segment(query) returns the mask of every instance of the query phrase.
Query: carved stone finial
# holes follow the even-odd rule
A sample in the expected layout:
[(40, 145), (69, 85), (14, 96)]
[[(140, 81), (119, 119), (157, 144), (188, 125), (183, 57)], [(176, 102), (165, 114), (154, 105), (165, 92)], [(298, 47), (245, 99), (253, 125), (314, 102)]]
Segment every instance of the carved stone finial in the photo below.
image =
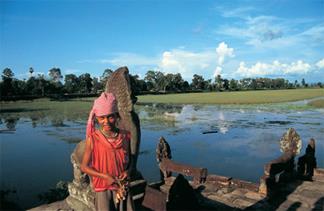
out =
[(156, 158), (159, 165), (160, 171), (160, 178), (163, 182), (165, 179), (166, 178), (171, 176), (171, 172), (166, 170), (167, 169), (163, 169), (162, 165), (163, 159), (167, 159), (167, 160), (172, 158), (171, 154), (171, 150), (169, 145), (167, 141), (166, 141), (164, 137), (160, 137), (159, 142), (156, 149)]
[(301, 150), (302, 145), (302, 141), (300, 137), (297, 133), (294, 128), (289, 128), (287, 132), (284, 134), (280, 140), (280, 151), (284, 153), (288, 152), (292, 152), (295, 156), (299, 154)]
[(170, 147), (168, 143), (165, 139), (164, 137), (160, 137), (158, 145), (156, 151), (156, 156), (157, 162), (161, 162), (163, 158), (167, 158), (170, 159), (172, 158), (171, 151)]

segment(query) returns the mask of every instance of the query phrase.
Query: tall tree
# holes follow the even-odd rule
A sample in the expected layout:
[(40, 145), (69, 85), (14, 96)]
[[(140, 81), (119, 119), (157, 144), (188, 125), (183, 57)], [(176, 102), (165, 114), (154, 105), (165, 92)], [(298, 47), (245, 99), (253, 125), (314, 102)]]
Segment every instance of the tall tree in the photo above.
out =
[(304, 88), (306, 85), (305, 79), (303, 77), (301, 83)]
[(60, 68), (55, 68), (55, 67), (49, 70), (49, 75), (53, 81), (54, 82), (59, 82), (63, 77), (61, 73), (61, 72)]
[(183, 91), (187, 91), (190, 90), (190, 86), (188, 81), (184, 81), (182, 84), (182, 89)]
[(102, 92), (103, 90), (103, 88), (102, 83), (100, 83), (98, 78), (96, 77), (94, 77), (92, 81), (93, 87), (93, 93), (98, 93), (99, 91)]
[(44, 74), (38, 74), (38, 87), (41, 91), (41, 95), (44, 96), (45, 96), (46, 88), (47, 87), (49, 82), (45, 79)]
[[(147, 84), (151, 84), (149, 86), (152, 84), (154, 88), (155, 91), (165, 91), (166, 87), (167, 87), (168, 83), (165, 79), (166, 79), (163, 73), (159, 71), (157, 71), (149, 70), (145, 75), (144, 81), (145, 80)], [(150, 88), (149, 90), (151, 90)]]
[(216, 90), (219, 91), (223, 89), (223, 80), (221, 76), (222, 75), (217, 75), (215, 79), (215, 82)]
[(203, 90), (205, 86), (205, 81), (203, 77), (203, 76), (195, 74), (193, 76), (192, 83), (191, 85), (193, 89), (198, 90)]
[(105, 69), (101, 77), (100, 76), (100, 81), (104, 90), (105, 86), (106, 88), (106, 83), (108, 79), (111, 75), (113, 72), (114, 71), (108, 68), (106, 69)]
[(299, 87), (299, 85), (298, 80), (295, 80), (294, 85), (295, 88)]
[(12, 83), (14, 74), (12, 70), (9, 68), (5, 68), (2, 73), (2, 78), (3, 82), (1, 84), (1, 96), (5, 96), (14, 94), (13, 91)]
[(64, 83), (65, 88), (68, 93), (74, 93), (78, 92), (79, 85), (79, 81), (80, 82), (78, 77), (74, 74), (68, 74), (66, 75), (65, 76), (65, 85)]
[(34, 76), (33, 75), (34, 70), (31, 66), (29, 69), (30, 77)]
[(254, 90), (258, 89), (257, 88), (257, 83), (256, 79), (252, 79), (251, 81), (250, 88)]
[(225, 90), (229, 90), (229, 80), (227, 79), (223, 79), (223, 87)]
[(238, 89), (238, 83), (235, 79), (231, 79), (229, 83), (229, 86), (230, 90), (234, 91)]
[(210, 91), (214, 90), (213, 89), (212, 79), (209, 79), (205, 81), (205, 88), (203, 88)]
[(5, 68), (3, 71), (2, 76), (3, 81), (4, 79), (5, 78), (13, 78), (14, 74), (12, 70), (9, 68)]
[(155, 89), (158, 91), (164, 91), (165, 93), (166, 89), (166, 88), (169, 83), (168, 79), (167, 81), (165, 77), (165, 76), (162, 72), (158, 71), (156, 73), (156, 78)]
[(144, 81), (145, 80), (148, 82), (150, 82), (154, 84), (156, 81), (156, 76), (157, 72), (152, 70), (148, 70), (146, 74), (145, 75)]
[(252, 79), (250, 78), (244, 78), (240, 80), (240, 85), (241, 83), (242, 89), (246, 90), (249, 89), (250, 89), (250, 85), (252, 81)]
[(13, 79), (12, 84), (13, 93), (16, 95), (23, 95), (27, 94), (26, 83), (25, 81), (16, 79)]
[(184, 82), (183, 77), (182, 79), (181, 73), (175, 73), (177, 74), (173, 74), (172, 79), (173, 90), (178, 91), (183, 90), (183, 86), (182, 88)]
[(89, 73), (86, 73), (79, 76), (79, 78), (80, 83), (79, 84), (79, 89), (81, 93), (90, 93), (93, 85), (92, 83), (92, 79)]
[(157, 72), (152, 70), (148, 70), (146, 74), (145, 73), (145, 77), (144, 80), (146, 81), (148, 90), (151, 90), (156, 89), (157, 77)]

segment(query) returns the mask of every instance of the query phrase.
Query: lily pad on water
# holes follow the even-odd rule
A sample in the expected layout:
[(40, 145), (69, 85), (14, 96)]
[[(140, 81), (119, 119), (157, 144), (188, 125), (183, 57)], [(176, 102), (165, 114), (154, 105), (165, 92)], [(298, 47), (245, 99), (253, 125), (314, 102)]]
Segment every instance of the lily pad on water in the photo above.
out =
[(266, 121), (265, 123), (269, 124), (273, 124), (286, 125), (293, 123), (290, 121), (274, 120), (276, 121)]

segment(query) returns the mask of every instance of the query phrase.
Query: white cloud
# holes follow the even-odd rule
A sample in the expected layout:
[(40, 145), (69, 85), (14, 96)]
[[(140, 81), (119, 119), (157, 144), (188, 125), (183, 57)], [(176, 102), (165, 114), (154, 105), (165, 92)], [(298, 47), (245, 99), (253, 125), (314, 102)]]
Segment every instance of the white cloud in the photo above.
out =
[(269, 16), (261, 15), (253, 17), (240, 14), (241, 9), (233, 9), (238, 11), (231, 15), (223, 13), (223, 17), (238, 17), (232, 25), (220, 25), (215, 32), (218, 34), (229, 36), (242, 41), (246, 44), (252, 46), (262, 49), (268, 48), (275, 49), (281, 49), (289, 47), (302, 46), (308, 47), (313, 46), (317, 46), (323, 44), (324, 40), (323, 36), (324, 32), (324, 25), (315, 19), (304, 18), (302, 19), (293, 19), (281, 18), (274, 16)]
[(240, 62), (240, 64), (237, 70), (233, 75), (237, 75), (245, 77), (256, 77), (272, 75), (275, 76), (280, 76), (291, 75), (295, 74), (299, 75), (308, 73), (311, 69), (311, 65), (301, 60), (296, 61), (298, 62), (293, 62), (289, 64), (281, 63), (276, 60), (271, 63), (266, 63), (258, 62), (250, 67), (246, 66), (245, 62)]
[(214, 71), (213, 77), (217, 77), (216, 76), (221, 74), (223, 69), (223, 65), (226, 57), (234, 57), (234, 50), (233, 48), (229, 48), (227, 44), (225, 42), (221, 42), (216, 49), (217, 61), (217, 66), (215, 70)]
[(251, 40), (267, 41), (279, 38), (282, 36), (282, 31), (286, 25), (283, 19), (278, 18), (273, 16), (258, 16), (254, 17), (249, 17), (243, 18), (243, 20), (238, 23), (239, 26), (231, 25), (232, 26), (225, 25), (221, 26), (216, 33), (223, 34), (241, 39), (246, 40), (247, 43), (251, 42)]
[(140, 74), (139, 70), (142, 70), (141, 73), (146, 74), (143, 72), (148, 70), (148, 68), (161, 71), (165, 73), (181, 73), (182, 77), (187, 80), (191, 80), (193, 75), (196, 74), (203, 75), (206, 79), (214, 76), (215, 73), (220, 74), (223, 68), (223, 64), (227, 58), (234, 57), (234, 49), (229, 47), (225, 42), (220, 42), (217, 47), (213, 51), (212, 49), (201, 51), (195, 52), (187, 50), (183, 47), (179, 47), (171, 50), (165, 51), (161, 54), (150, 57), (144, 56), (139, 54), (131, 53), (125, 53), (113, 54), (111, 57), (102, 59), (92, 59), (81, 60), (77, 63), (90, 63), (109, 64), (115, 66), (127, 66), (131, 68), (136, 67), (137, 71), (135, 74)]
[(315, 64), (319, 69), (324, 69), (324, 58), (320, 60)]
[(308, 29), (301, 33), (300, 34), (299, 36), (304, 38), (306, 39), (316, 41), (314, 42), (324, 43), (324, 25), (322, 24), (320, 25), (316, 25)]
[(215, 8), (220, 11), (223, 17), (230, 18), (247, 18), (249, 13), (256, 9), (253, 7), (240, 7), (232, 9), (225, 9), (221, 7)]
[(229, 48), (227, 44), (225, 42), (221, 42), (216, 49), (216, 51), (218, 59), (218, 65), (223, 65), (224, 61), (226, 57), (234, 57), (234, 50), (233, 48)]
[(163, 72), (168, 73), (180, 73), (186, 79), (191, 79), (193, 74), (202, 74), (208, 72), (210, 72), (212, 67), (216, 65), (216, 54), (212, 51), (208, 51), (196, 52), (186, 51), (182, 49), (175, 49), (170, 51), (165, 51), (162, 55), (161, 61), (159, 62), (158, 69)]
[(220, 42), (215, 50), (216, 51), (208, 50), (199, 52), (195, 52), (187, 51), (183, 49), (175, 49), (170, 51), (166, 51), (162, 54), (162, 58), (158, 68), (163, 72), (172, 73), (180, 73), (184, 78), (188, 80), (192, 78), (193, 74), (198, 74), (206, 76), (206, 74), (208, 78), (214, 77), (215, 74), (220, 74), (223, 68), (223, 65), (226, 59), (230, 57), (234, 57), (234, 49), (229, 47), (225, 42)]
[(222, 71), (222, 67), (218, 66), (217, 66), (214, 72), (213, 76), (214, 78), (218, 75), (221, 75)]
[(285, 66), (281, 66), (284, 68), (282, 68), (285, 74), (305, 74), (309, 72), (311, 68), (311, 65), (302, 61), (303, 60), (299, 60), (296, 62), (292, 62), (291, 65)]

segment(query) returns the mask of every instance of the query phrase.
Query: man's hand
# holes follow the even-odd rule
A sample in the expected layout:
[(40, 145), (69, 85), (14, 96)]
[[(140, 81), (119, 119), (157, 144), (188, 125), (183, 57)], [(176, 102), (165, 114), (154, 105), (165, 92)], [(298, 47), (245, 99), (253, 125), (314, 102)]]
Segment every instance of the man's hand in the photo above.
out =
[(128, 176), (128, 171), (123, 171), (118, 178), (118, 179), (122, 180), (127, 179), (129, 175)]
[(105, 176), (106, 181), (107, 179), (108, 185), (112, 185), (112, 184), (116, 183), (116, 180), (111, 176), (107, 174)]

